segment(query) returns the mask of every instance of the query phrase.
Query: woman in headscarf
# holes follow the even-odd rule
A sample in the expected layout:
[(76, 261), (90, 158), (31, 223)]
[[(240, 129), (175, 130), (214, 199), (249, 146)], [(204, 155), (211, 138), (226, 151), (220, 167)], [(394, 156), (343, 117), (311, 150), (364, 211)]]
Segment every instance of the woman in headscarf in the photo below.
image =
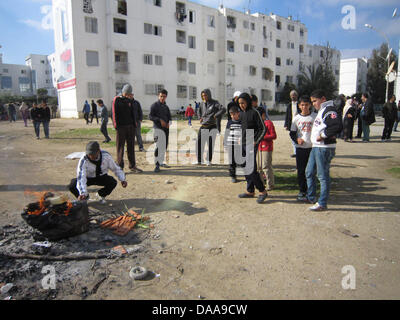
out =
[(347, 142), (352, 142), (353, 140), (353, 133), (354, 121), (356, 117), (356, 110), (354, 104), (358, 102), (357, 101), (354, 96), (353, 100), (349, 96), (346, 101), (346, 103), (343, 110), (343, 125), (344, 141)]
[(242, 111), (240, 118), (242, 126), (242, 144), (243, 152), (246, 157), (245, 175), (247, 183), (247, 192), (239, 195), (239, 198), (253, 198), (255, 195), (255, 188), (257, 188), (260, 193), (257, 200), (258, 204), (264, 202), (268, 195), (263, 182), (257, 170), (257, 162), (256, 164), (258, 147), (266, 132), (266, 129), (263, 121), (259, 113), (252, 106), (251, 98), (248, 93), (243, 93), (239, 96), (238, 103)]

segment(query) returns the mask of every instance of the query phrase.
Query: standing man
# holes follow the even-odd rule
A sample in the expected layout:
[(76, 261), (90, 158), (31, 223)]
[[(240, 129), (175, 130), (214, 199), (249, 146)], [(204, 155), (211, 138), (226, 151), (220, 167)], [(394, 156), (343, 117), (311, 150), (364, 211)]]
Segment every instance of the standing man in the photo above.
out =
[(42, 102), (41, 106), (43, 115), (43, 122), (45, 137), (47, 139), (49, 139), (49, 126), (51, 118), (51, 112), (46, 102)]
[(166, 103), (166, 99), (168, 95), (167, 90), (163, 89), (159, 92), (158, 101), (153, 104), (150, 109), (150, 113), (149, 118), (153, 122), (154, 134), (154, 140), (156, 144), (156, 147), (154, 155), (155, 157), (155, 168), (154, 172), (160, 172), (160, 167), (169, 168), (169, 166), (164, 163), (164, 159), (168, 146), (169, 134), (169, 130), (171, 119), (172, 121), (170, 110)]
[(86, 120), (86, 123), (88, 126), (89, 122), (90, 106), (87, 100), (86, 100), (83, 107), (82, 111), (84, 115), (84, 119)]
[(135, 115), (136, 123), (135, 134), (139, 147), (139, 151), (142, 152), (144, 151), (143, 142), (141, 134), (141, 123), (143, 120), (143, 113), (140, 102), (135, 99), (134, 100), (134, 95), (132, 92), (133, 107)]
[(370, 134), (370, 125), (373, 124), (376, 120), (372, 101), (369, 97), (368, 93), (363, 93), (361, 99), (363, 103), (360, 113), (360, 115), (362, 119), (363, 142), (369, 142)]
[(51, 107), (52, 114), (52, 118), (56, 118), (57, 116), (57, 111), (58, 107), (57, 104), (53, 104)]
[(121, 96), (116, 96), (113, 101), (112, 111), (114, 127), (116, 130), (117, 163), (123, 170), (124, 166), (124, 148), (126, 142), (128, 157), (130, 171), (137, 173), (144, 172), (136, 166), (134, 146), (135, 132), (136, 121), (132, 98), (133, 98), (132, 91), (132, 87), (129, 83), (123, 87)]
[(203, 100), (200, 106), (200, 122), (201, 126), (198, 133), (197, 150), (197, 164), (200, 165), (202, 161), (205, 144), (208, 142), (208, 154), (206, 162), (206, 166), (210, 166), (212, 160), (214, 148), (214, 143), (218, 132), (217, 125), (217, 119), (222, 116), (222, 114), (226, 112), (225, 108), (221, 106), (218, 101), (212, 99), (211, 91), (208, 89), (206, 89), (201, 92), (201, 96)]
[(92, 108), (91, 123), (93, 122), (93, 118), (96, 117), (97, 123), (97, 124), (99, 123), (98, 116), (97, 106), (95, 102), (94, 101), (93, 99), (91, 103)]
[[(307, 187), (307, 197), (304, 202), (316, 204), (308, 209), (312, 211), (322, 211), (327, 210), (327, 205), (330, 188), (330, 177), (329, 173), (331, 161), (335, 155), (336, 145), (336, 139), (342, 130), (343, 126), (341, 117), (338, 116), (337, 108), (332, 100), (326, 101), (325, 93), (321, 90), (315, 90), (311, 95), (311, 102), (318, 113), (314, 121), (311, 133), (311, 138), (312, 148), (306, 169)], [(315, 203), (316, 199), (316, 175), (320, 183), (320, 196), (317, 203)]]
[(387, 103), (384, 105), (382, 110), (385, 124), (384, 129), (382, 135), (382, 142), (386, 141), (390, 141), (394, 123), (397, 119), (397, 109), (395, 101), (396, 99), (395, 95), (392, 95)]
[[(293, 119), (296, 115), (301, 113), (301, 111), (298, 105), (298, 95), (297, 91), (293, 90), (290, 93), (291, 103), (288, 104), (286, 112), (285, 119), (284, 128), (288, 131), (290, 131), (292, 122)], [(291, 142), (293, 146), (293, 153), (290, 157), (295, 158), (296, 156), (296, 145), (295, 143), (292, 139)]]
[(111, 141), (111, 138), (109, 137), (107, 127), (109, 115), (108, 117), (108, 110), (106, 106), (104, 104), (103, 100), (99, 99), (98, 101), (97, 99), (97, 103), (101, 109), (101, 125), (100, 130), (101, 132), (104, 136), (106, 140), (103, 141), (103, 143), (107, 143)]
[(14, 104), (13, 103), (9, 103), (8, 106), (9, 118), (11, 124), (12, 121), (16, 122), (16, 108)]

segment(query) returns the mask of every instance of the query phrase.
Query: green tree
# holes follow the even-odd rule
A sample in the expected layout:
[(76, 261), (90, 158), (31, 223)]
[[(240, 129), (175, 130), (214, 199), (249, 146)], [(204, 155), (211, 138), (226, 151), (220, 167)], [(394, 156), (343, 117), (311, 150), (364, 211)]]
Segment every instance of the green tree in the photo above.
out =
[[(388, 46), (385, 42), (378, 48), (373, 50), (372, 55), (368, 62), (367, 85), (367, 90), (370, 94), (373, 102), (376, 103), (381, 104), (385, 103), (386, 87), (386, 81), (385, 76), (387, 72), (388, 67), (388, 63), (386, 59), (388, 55), (389, 51)], [(396, 61), (396, 64), (394, 70), (397, 70), (397, 55), (393, 50), (390, 57), (390, 62)], [(389, 96), (394, 93), (394, 82), (389, 84)]]
[(286, 82), (285, 83), (284, 87), (280, 95), (280, 102), (288, 103), (291, 101), (290, 97), (290, 93), (292, 90), (296, 90), (297, 91), (295, 84)]
[(40, 88), (38, 89), (37, 90), (37, 94), (39, 97), (43, 97), (47, 96), (48, 92), (48, 90), (44, 88)]
[(334, 74), (332, 68), (332, 58), (333, 52), (328, 42), (324, 48), (324, 53), (322, 58), (318, 63), (311, 66), (307, 66), (306, 70), (302, 70), (298, 76), (298, 80), (299, 90), (300, 95), (310, 95), (314, 90), (318, 89), (322, 89), (325, 93), (328, 100), (333, 98), (337, 94), (338, 88), (338, 83), (336, 82)]

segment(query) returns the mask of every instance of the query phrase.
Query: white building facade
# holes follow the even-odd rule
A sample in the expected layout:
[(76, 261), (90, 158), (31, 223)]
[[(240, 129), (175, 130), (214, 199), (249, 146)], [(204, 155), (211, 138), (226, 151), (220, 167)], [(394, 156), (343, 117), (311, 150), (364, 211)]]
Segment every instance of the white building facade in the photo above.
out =
[(356, 93), (361, 93), (366, 92), (367, 81), (368, 65), (366, 58), (355, 58), (353, 59), (342, 59), (340, 63), (340, 71), (339, 92), (347, 96), (350, 96)]
[(78, 117), (86, 100), (102, 99), (110, 109), (113, 97), (120, 92), (124, 84), (129, 83), (133, 86), (135, 98), (140, 101), (144, 111), (148, 111), (152, 103), (156, 101), (159, 89), (164, 88), (169, 92), (167, 102), (171, 110), (177, 110), (182, 106), (201, 100), (200, 92), (208, 87), (215, 98), (225, 105), (232, 99), (234, 91), (238, 90), (256, 94), (260, 101), (272, 106), (275, 102), (275, 93), (283, 88), (285, 82), (297, 83), (300, 61), (307, 45), (307, 29), (301, 22), (275, 15), (251, 14), (220, 7), (215, 9), (187, 1), (145, 0), (53, 0), (55, 43), (54, 65), (62, 117)]

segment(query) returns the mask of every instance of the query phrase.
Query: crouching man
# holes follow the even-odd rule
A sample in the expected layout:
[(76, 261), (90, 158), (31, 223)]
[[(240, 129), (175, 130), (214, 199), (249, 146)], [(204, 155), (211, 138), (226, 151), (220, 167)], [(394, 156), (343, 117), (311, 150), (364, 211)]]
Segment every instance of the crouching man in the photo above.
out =
[(95, 141), (90, 141), (86, 147), (86, 155), (80, 159), (77, 169), (77, 178), (71, 180), (69, 187), (69, 190), (80, 200), (86, 200), (90, 197), (87, 190), (87, 186), (96, 185), (104, 187), (98, 191), (97, 196), (99, 202), (103, 204), (106, 203), (105, 199), (114, 189), (117, 185), (117, 181), (112, 177), (107, 174), (109, 170), (113, 171), (120, 181), (123, 188), (127, 188), (127, 183), (125, 175), (123, 171), (114, 161), (108, 152), (100, 150), (99, 144)]

